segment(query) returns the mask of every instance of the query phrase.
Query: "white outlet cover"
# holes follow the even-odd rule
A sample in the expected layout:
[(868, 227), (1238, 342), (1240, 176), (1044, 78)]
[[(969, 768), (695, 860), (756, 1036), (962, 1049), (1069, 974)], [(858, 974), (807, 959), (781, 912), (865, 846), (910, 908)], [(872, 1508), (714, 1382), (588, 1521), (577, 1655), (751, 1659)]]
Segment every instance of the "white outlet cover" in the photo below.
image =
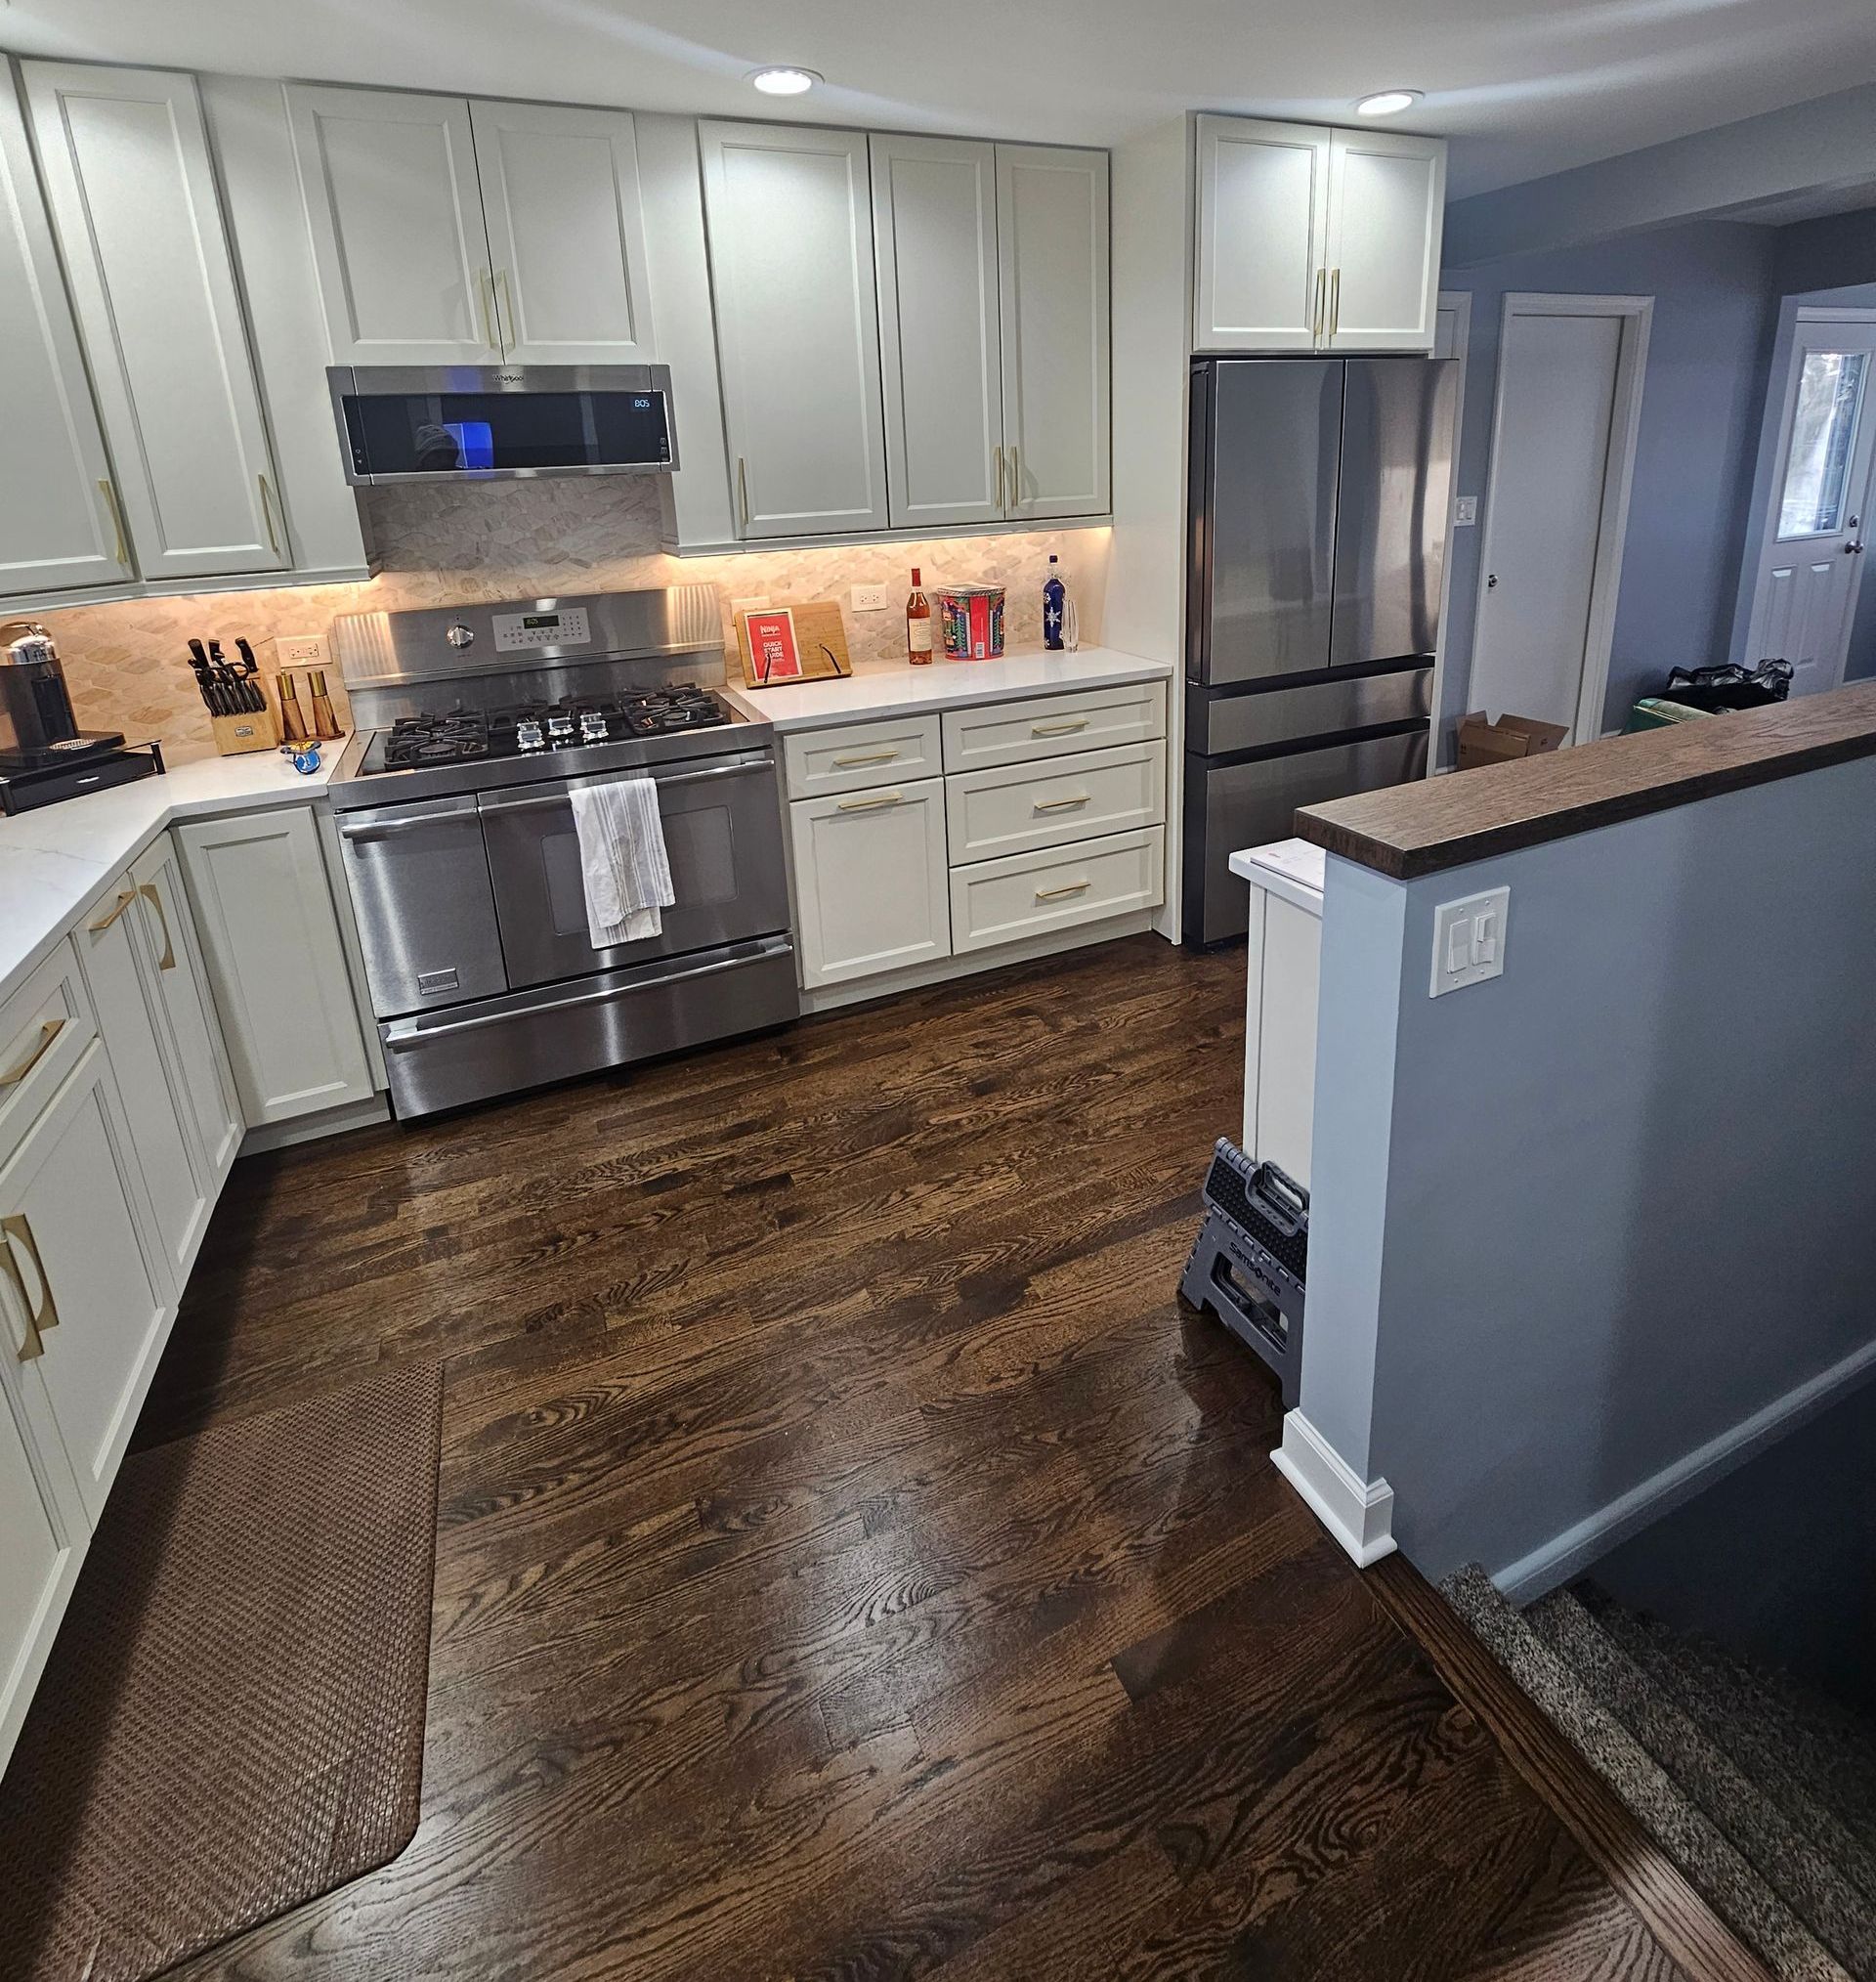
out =
[(1462, 496), (1455, 498), (1453, 519), (1455, 527), (1475, 526), (1477, 518), (1477, 497), (1473, 496)]
[(888, 587), (883, 585), (854, 584), (850, 591), (852, 610), (857, 613), (887, 610), (891, 602)]
[(765, 595), (760, 597), (738, 598), (732, 600), (732, 611), (737, 614), (769, 610), (770, 602)]
[(1503, 974), (1509, 911), (1509, 887), (1499, 887), (1435, 908), (1429, 996), (1436, 997)]

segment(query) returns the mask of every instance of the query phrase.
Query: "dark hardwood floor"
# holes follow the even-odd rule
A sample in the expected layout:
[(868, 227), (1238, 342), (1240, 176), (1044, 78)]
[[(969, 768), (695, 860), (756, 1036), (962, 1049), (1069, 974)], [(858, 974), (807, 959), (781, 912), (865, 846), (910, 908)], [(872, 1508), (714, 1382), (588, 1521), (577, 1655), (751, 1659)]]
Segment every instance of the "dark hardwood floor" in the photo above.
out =
[(1243, 957), (1193, 957), (1142, 937), (411, 1130), (387, 1129), (242, 1164), (230, 1186), (138, 1435), (142, 1443), (338, 1385), (392, 1358), (443, 1358), (448, 1384), (423, 1825), (401, 1860), (189, 1965), (188, 1977), (399, 1978), (1086, 1977), (1675, 1977), (1679, 1970), (1269, 1466), (1278, 1403), (1260, 1364), (1174, 1299), (1212, 1140), (1237, 1127)]

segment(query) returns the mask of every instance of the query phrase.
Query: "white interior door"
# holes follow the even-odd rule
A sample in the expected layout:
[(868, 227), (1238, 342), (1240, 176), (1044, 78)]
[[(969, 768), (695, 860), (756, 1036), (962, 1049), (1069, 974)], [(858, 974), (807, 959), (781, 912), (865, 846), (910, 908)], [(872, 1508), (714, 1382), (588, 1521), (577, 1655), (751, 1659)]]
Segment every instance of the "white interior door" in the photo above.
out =
[(502, 342), (509, 360), (526, 364), (642, 364), (654, 356), (634, 120), (626, 111), (480, 101), (469, 106)]
[(134, 576), (111, 524), (108, 464), (17, 98), (0, 71), (0, 432), (18, 471), (0, 477), (0, 594), (124, 582)]
[(1870, 390), (1876, 371), (1876, 317), (1837, 319), (1800, 317), (1786, 382), (1776, 468), (1757, 560), (1756, 584), (1746, 663), (1782, 658), (1793, 666), (1792, 693), (1812, 693), (1841, 685), (1861, 577), (1876, 440), (1876, 402)]
[(1582, 742), (1599, 734), (1645, 339), (1646, 304), (1641, 299), (1509, 295), (1505, 300), (1469, 704), (1495, 716), (1508, 712), (1564, 725)]
[(1004, 498), (998, 296), (997, 149), (990, 143), (874, 134), (870, 146), (890, 508), (893, 525), (932, 527), (996, 520)]
[(1326, 128), (1202, 114), (1198, 119), (1198, 234), (1194, 348), (1203, 351), (1283, 351), (1314, 349), (1319, 339), (1325, 269), (1332, 132)]
[(195, 81), (176, 72), (28, 62), (21, 67), (48, 197), (117, 476), (115, 483), (142, 576), (149, 581), (281, 570), (290, 562), (254, 368)]

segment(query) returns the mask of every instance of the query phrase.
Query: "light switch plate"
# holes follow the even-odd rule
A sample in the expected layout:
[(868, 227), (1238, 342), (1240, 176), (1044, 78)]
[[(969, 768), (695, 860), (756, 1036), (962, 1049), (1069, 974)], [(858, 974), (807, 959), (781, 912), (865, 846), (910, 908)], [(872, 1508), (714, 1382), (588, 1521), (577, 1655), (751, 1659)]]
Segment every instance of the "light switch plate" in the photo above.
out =
[(890, 604), (889, 590), (885, 585), (854, 584), (851, 588), (851, 604), (853, 612), (860, 613), (886, 610)]
[(1430, 996), (1436, 997), (1503, 974), (1509, 908), (1509, 887), (1501, 887), (1435, 907)]
[(1477, 518), (1477, 497), (1473, 496), (1462, 496), (1455, 498), (1453, 519), (1455, 527), (1475, 526)]

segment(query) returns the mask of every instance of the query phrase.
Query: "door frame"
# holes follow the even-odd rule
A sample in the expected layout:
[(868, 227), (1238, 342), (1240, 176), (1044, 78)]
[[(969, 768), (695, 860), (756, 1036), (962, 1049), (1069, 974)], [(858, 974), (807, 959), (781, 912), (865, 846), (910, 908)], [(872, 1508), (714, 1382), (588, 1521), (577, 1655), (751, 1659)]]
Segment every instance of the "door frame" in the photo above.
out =
[[(1734, 619), (1737, 630), (1735, 660), (1742, 660), (1757, 623), (1768, 551), (1782, 496), (1783, 471), (1796, 413), (1797, 392), (1806, 346), (1801, 333), (1806, 325), (1839, 323), (1876, 330), (1876, 308), (1819, 305), (1800, 305), (1792, 315), (1788, 338), (1780, 337), (1785, 368), (1781, 381), (1767, 377), (1768, 416), (1774, 386), (1779, 394), (1774, 425), (1770, 430), (1769, 451), (1762, 461), (1764, 489), (1753, 518), (1740, 577), (1741, 592)], [(1852, 575), (1846, 610), (1846, 629), (1854, 628), (1865, 570), (1860, 559)], [(1876, 498), (1876, 454), (1872, 454), (1857, 512), (1867, 519), (1872, 498)], [(1847, 650), (1828, 688), (1843, 685)], [(1862, 418), (1876, 417), (1876, 397), (1866, 397)]]
[(1471, 657), (1475, 664), (1492, 555), (1505, 406), (1505, 351), (1513, 322), (1515, 317), (1605, 317), (1620, 320), (1621, 329), (1610, 419), (1611, 442), (1606, 462), (1584, 650), (1584, 665), (1570, 745), (1594, 740), (1601, 734), (1619, 586), (1626, 539), (1654, 300), (1651, 296), (1507, 291), (1502, 299), (1483, 526), (1473, 614)]
[(1440, 310), (1452, 310), (1455, 324), (1453, 360), (1456, 364), (1455, 410), (1452, 443), (1452, 471), (1439, 611), (1439, 632), (1430, 686), (1431, 737), (1426, 775), (1429, 779), (1452, 767), (1439, 764), (1439, 745), (1443, 707), (1442, 696), (1450, 635), (1454, 565), (1453, 544), (1460, 489), (1473, 292), (1440, 290), (1435, 297), (1435, 358), (1437, 354), (1437, 321)]

